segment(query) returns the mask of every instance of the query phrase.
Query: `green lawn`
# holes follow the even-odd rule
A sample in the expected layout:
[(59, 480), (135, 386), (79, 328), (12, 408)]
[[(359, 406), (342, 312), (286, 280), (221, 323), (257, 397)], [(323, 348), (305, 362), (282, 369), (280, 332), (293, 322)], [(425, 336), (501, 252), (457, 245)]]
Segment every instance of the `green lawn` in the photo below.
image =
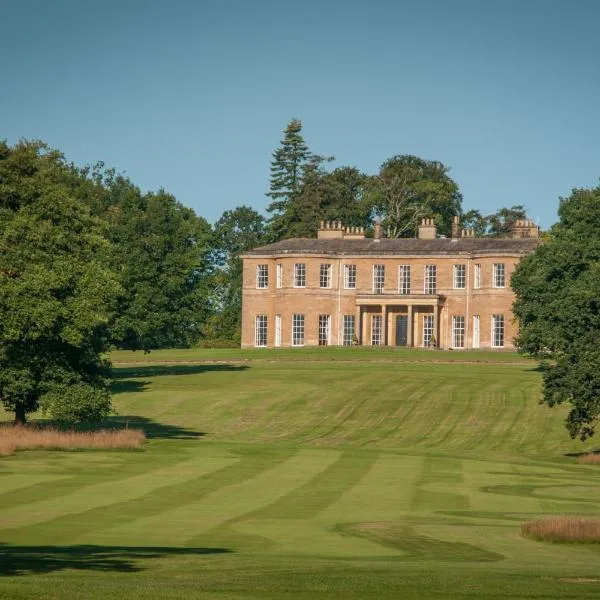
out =
[(151, 437), (143, 451), (23, 452), (0, 460), (0, 597), (13, 599), (128, 598), (289, 599), (378, 598), (600, 598), (600, 545), (564, 545), (534, 542), (518, 535), (520, 522), (547, 514), (600, 515), (600, 466), (578, 465), (570, 454), (595, 447), (570, 440), (563, 426), (563, 412), (539, 406), (540, 378), (534, 363), (510, 353), (412, 352), (355, 348), (266, 351), (204, 350), (114, 354), (116, 421), (143, 427)]

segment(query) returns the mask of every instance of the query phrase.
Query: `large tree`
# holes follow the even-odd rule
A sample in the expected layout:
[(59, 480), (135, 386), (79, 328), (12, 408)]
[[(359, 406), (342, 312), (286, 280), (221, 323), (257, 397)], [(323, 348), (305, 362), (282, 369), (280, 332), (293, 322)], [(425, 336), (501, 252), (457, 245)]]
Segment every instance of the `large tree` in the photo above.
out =
[(60, 154), (41, 143), (22, 142), (12, 148), (0, 141), (0, 328), (0, 398), (6, 409), (14, 412), (16, 424), (24, 423), (28, 414), (41, 407), (53, 418), (70, 423), (102, 419), (110, 411), (109, 364), (102, 354), (108, 349), (109, 338), (107, 327), (120, 289), (117, 277), (111, 269), (110, 246), (105, 236), (107, 228), (76, 198), (75, 173)]
[(514, 205), (510, 207), (504, 207), (489, 215), (483, 216), (479, 210), (472, 209), (464, 213), (461, 220), (462, 228), (474, 230), (476, 236), (481, 237), (506, 237), (510, 236), (517, 220), (522, 220), (527, 219), (527, 213), (524, 205)]
[(569, 197), (561, 200), (559, 208), (559, 222), (554, 226), (535, 252), (523, 259), (513, 274), (512, 285), (516, 295), (514, 312), (519, 322), (518, 348), (539, 359), (543, 370), (543, 402), (551, 406), (567, 404), (570, 408), (566, 421), (566, 426), (571, 436), (584, 440), (593, 434), (600, 415), (600, 186), (593, 189), (575, 189)]
[(449, 169), (440, 162), (427, 160), (411, 155), (397, 155), (385, 161), (382, 165), (378, 174), (372, 178), (369, 195), (373, 211), (381, 217), (382, 225), (388, 236), (394, 238), (415, 236), (420, 220), (424, 217), (434, 217), (440, 233), (448, 236), (451, 232), (452, 217), (461, 213), (462, 196), (456, 183), (449, 175)]
[(147, 350), (166, 347), (187, 347), (198, 341), (204, 321), (208, 315), (208, 303), (203, 285), (207, 272), (211, 233), (209, 224), (191, 209), (183, 206), (171, 195), (163, 190), (144, 194), (125, 177), (110, 177), (105, 182), (105, 197), (94, 205), (109, 225), (109, 237), (113, 244), (124, 292), (119, 301), (118, 311), (112, 327), (113, 338), (118, 347)]

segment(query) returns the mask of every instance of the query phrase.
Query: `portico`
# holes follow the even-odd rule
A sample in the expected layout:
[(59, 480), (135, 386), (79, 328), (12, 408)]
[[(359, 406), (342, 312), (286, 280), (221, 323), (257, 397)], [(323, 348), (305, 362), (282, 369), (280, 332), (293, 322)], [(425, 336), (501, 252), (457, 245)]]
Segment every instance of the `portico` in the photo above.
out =
[(408, 347), (438, 345), (440, 340), (439, 329), (439, 316), (441, 300), (440, 295), (420, 294), (411, 294), (407, 295), (378, 293), (376, 294), (357, 294), (356, 299), (355, 330), (359, 345), (373, 345), (404, 346)]

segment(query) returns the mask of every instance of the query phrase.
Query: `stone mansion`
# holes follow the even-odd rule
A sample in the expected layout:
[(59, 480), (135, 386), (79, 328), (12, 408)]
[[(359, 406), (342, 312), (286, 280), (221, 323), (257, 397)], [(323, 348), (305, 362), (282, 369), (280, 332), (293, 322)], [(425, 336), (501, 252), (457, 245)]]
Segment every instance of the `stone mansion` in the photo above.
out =
[(292, 238), (251, 250), (243, 256), (242, 347), (283, 347), (329, 345), (376, 345), (465, 349), (489, 348), (512, 349), (516, 329), (511, 309), (514, 297), (510, 284), (511, 274), (521, 257), (532, 251), (538, 243), (539, 228), (530, 221), (517, 221), (511, 238), (476, 238), (471, 230), (462, 230), (455, 216), (451, 238), (438, 236), (433, 219), (422, 219), (416, 239), (382, 239), (380, 225), (375, 225), (374, 238), (365, 238), (364, 229), (345, 227), (339, 222), (322, 223), (316, 239)]

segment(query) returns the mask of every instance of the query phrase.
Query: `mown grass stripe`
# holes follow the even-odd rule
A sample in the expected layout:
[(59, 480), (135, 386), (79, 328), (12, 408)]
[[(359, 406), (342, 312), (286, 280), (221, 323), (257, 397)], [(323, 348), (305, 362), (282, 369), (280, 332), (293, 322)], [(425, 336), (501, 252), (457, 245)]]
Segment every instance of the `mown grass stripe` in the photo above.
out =
[(290, 491), (305, 484), (337, 460), (341, 452), (330, 450), (301, 450), (296, 455), (248, 480), (218, 489), (196, 502), (189, 503), (151, 517), (138, 519), (124, 526), (108, 529), (99, 536), (104, 543), (112, 543), (111, 540), (122, 539), (149, 544), (171, 545), (178, 546), (185, 545), (201, 533), (272, 503)]
[(101, 483), (85, 486), (66, 496), (58, 498), (54, 497), (10, 509), (6, 509), (0, 513), (0, 528), (5, 529), (16, 528), (45, 522), (61, 516), (84, 512), (99, 507), (117, 503), (145, 495), (155, 490), (182, 480), (191, 479), (230, 465), (239, 459), (217, 457), (204, 459), (201, 463), (196, 459), (191, 459), (185, 462), (116, 481)]

